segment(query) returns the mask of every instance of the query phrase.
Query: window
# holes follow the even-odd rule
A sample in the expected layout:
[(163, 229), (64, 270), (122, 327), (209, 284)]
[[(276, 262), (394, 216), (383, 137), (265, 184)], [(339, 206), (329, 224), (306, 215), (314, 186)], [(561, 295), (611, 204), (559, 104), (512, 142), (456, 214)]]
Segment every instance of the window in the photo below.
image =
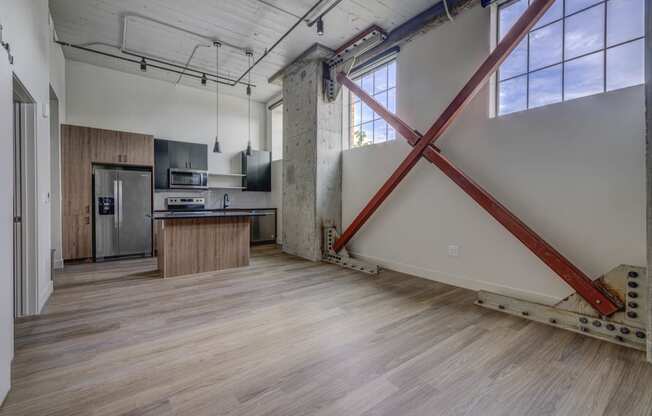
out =
[[(645, 0), (557, 0), (499, 68), (497, 79), (497, 108), (499, 116), (506, 114), (644, 83), (644, 32)], [(498, 11), (498, 40), (502, 38), (527, 8), (527, 0), (516, 0), (500, 4)]]
[[(396, 135), (393, 129), (354, 94), (350, 92), (350, 146), (354, 147), (394, 140)], [(396, 111), (396, 61), (391, 61), (355, 79), (354, 82), (388, 109), (392, 113)]]

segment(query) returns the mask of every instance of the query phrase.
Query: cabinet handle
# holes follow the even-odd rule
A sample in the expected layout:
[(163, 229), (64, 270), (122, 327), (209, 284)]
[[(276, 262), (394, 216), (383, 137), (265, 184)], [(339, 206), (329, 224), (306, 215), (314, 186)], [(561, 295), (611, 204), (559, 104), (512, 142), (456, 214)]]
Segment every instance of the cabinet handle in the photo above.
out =
[(124, 155), (123, 156), (123, 162), (128, 162), (128, 159), (126, 154)]
[(90, 207), (88, 204), (85, 208), (86, 213), (89, 214), (90, 212)]
[(86, 217), (85, 220), (85, 224), (90, 224), (90, 217)]

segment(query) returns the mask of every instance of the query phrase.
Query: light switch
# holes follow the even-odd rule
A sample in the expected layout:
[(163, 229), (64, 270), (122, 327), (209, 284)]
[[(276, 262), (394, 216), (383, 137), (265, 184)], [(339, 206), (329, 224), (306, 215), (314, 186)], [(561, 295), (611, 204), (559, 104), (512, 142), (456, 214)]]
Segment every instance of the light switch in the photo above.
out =
[(456, 257), (459, 256), (459, 246), (457, 245), (449, 245), (448, 248), (448, 256), (452, 257)]

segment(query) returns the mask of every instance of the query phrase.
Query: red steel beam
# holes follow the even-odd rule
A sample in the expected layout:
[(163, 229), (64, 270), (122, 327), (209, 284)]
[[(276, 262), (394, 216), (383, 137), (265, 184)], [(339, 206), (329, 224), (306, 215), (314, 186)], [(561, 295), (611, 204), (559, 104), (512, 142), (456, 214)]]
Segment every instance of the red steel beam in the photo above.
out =
[(366, 222), (402, 180), (418, 162), (429, 145), (439, 138), (465, 107), (471, 99), (524, 37), (555, 0), (534, 0), (505, 36), (487, 58), (424, 136), (416, 143), (413, 149), (367, 204), (335, 243), (333, 247), (336, 252), (340, 251)]
[[(510, 211), (488, 192), (470, 178), (439, 152), (440, 151), (432, 144), (425, 149), (423, 155), (426, 159), (437, 167), (529, 249), (600, 313), (607, 316), (616, 312), (620, 308), (592, 284), (592, 280), (585, 274)], [(399, 118), (370, 96), (342, 73), (336, 77), (340, 83), (346, 86), (357, 96), (408, 141), (413, 147), (423, 138)]]

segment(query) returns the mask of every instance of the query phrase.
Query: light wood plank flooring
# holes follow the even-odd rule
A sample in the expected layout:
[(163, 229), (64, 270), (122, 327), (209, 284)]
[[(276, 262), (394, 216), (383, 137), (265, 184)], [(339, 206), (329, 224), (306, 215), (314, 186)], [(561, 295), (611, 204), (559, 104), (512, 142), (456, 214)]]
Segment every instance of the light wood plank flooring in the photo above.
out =
[(373, 277), (331, 265), (311, 263), (281, 253), (276, 247), (255, 248), (248, 268), (164, 280), (156, 277), (153, 259), (71, 266), (56, 276), (56, 289), (44, 316), (20, 320), (16, 326), (16, 353), (13, 368), (13, 387), (0, 415), (61, 416), (147, 415), (151, 416), (200, 415), (382, 415), (403, 416), (426, 415), (652, 415), (652, 366), (645, 363), (642, 353), (473, 306), (473, 292), (392, 272)]

